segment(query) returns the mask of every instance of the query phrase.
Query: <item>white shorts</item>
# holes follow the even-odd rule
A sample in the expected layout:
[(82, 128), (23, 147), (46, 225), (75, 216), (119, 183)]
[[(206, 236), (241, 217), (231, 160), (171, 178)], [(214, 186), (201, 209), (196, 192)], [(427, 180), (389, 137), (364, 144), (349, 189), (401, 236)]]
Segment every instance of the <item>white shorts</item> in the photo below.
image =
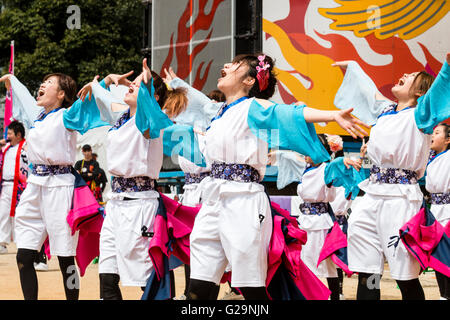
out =
[(328, 230), (328, 229), (322, 230), (307, 231), (307, 240), (306, 244), (302, 246), (301, 255), (301, 259), (307, 266), (317, 277), (330, 278), (337, 278), (337, 268), (333, 261), (329, 258), (323, 260), (317, 267), (317, 263), (319, 259), (320, 253), (323, 247)]
[(384, 262), (386, 258), (389, 265), (390, 273), (391, 277), (396, 280), (409, 280), (418, 278), (420, 271), (420, 265), (407, 250), (399, 237), (399, 229), (419, 211), (422, 203), (419, 201), (411, 200), (406, 197), (398, 196), (387, 197), (374, 195), (367, 193), (356, 204), (353, 208), (348, 223), (348, 253), (349, 269), (355, 272), (382, 274), (384, 269)]
[(449, 221), (450, 219), (450, 204), (443, 204), (435, 205), (437, 204), (432, 204), (430, 208), (431, 213), (432, 213), (438, 222), (441, 223), (444, 228)]
[(1, 191), (0, 196), (0, 244), (6, 244), (10, 243), (13, 233), (13, 217), (10, 217), (10, 211), (12, 198), (13, 186), (13, 182), (9, 182), (7, 183), (3, 182)]
[(181, 203), (186, 206), (194, 206), (198, 205), (201, 201), (201, 190), (198, 183), (193, 183), (184, 186), (184, 191), (182, 196)]
[(154, 221), (159, 202), (158, 200), (159, 194), (154, 191), (154, 197), (134, 200), (126, 200), (112, 199), (107, 202), (105, 209), (105, 217), (100, 236), (99, 273), (108, 273), (119, 274), (122, 286), (135, 286), (144, 287), (153, 269), (153, 265), (148, 252), (151, 237), (143, 235), (142, 227), (146, 227), (146, 233), (153, 232)]
[(66, 219), (72, 205), (73, 193), (74, 186), (65, 186), (49, 187), (28, 183), (21, 197), (21, 199), (16, 209), (15, 222), (15, 233), (17, 248), (29, 249), (40, 251), (45, 239), (49, 236), (50, 251), (51, 255), (67, 257), (68, 256), (75, 256), (78, 240), (78, 231), (72, 236), (70, 227)]
[(212, 282), (219, 284), (225, 270), (229, 262), (232, 270), (231, 283), (232, 287), (264, 287), (267, 274), (267, 258), (272, 229), (271, 211), (268, 198), (264, 191), (263, 186), (257, 183), (244, 183), (211, 178), (207, 177), (201, 183), (203, 195), (202, 206), (195, 220), (195, 224), (190, 237), (191, 263), (191, 278)]

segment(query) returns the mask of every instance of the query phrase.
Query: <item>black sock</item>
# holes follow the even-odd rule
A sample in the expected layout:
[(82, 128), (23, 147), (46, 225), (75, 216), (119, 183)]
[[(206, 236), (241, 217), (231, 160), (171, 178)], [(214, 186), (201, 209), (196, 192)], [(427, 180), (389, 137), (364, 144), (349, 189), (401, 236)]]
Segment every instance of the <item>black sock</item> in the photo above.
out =
[(36, 250), (24, 249), (19, 248), (17, 251), (16, 259), (19, 271), (20, 280), (23, 294), (25, 300), (38, 300), (38, 282), (36, 272), (33, 265), (35, 260), (38, 253)]
[(99, 274), (100, 282), (100, 299), (105, 300), (122, 300), (122, 297), (119, 285), (120, 277), (118, 274), (106, 273), (101, 273)]
[(175, 271), (171, 270), (169, 272), (170, 279), (170, 283), (171, 297), (172, 299), (175, 295), (175, 277), (174, 272)]
[(217, 300), (220, 289), (220, 285), (216, 285), (216, 283), (214, 289), (211, 290), (211, 294), (209, 298), (211, 300)]
[(190, 266), (188, 265), (184, 265), (185, 282), (185, 286), (184, 295), (187, 296), (189, 286), (190, 276)]
[(239, 287), (240, 290), (246, 301), (247, 300), (269, 300), (265, 287)]
[(34, 262), (38, 264), (41, 263), (47, 264), (47, 257), (45, 253), (45, 246), (43, 245), (40, 252), (37, 254)]
[(344, 277), (343, 270), (339, 268), (337, 268), (337, 272), (339, 281), (339, 294), (343, 294), (343, 283)]
[(356, 295), (357, 300), (380, 300), (380, 287), (381, 275), (375, 274), (359, 273), (358, 278), (357, 297)]
[(333, 278), (327, 278), (328, 287), (331, 292), (330, 299), (331, 300), (339, 300), (339, 278), (337, 277)]
[(440, 295), (442, 297), (447, 299), (448, 301), (450, 298), (450, 278), (439, 272), (435, 271), (435, 273), (439, 289)]
[(58, 256), (59, 265), (62, 274), (65, 293), (67, 300), (79, 300), (79, 289), (80, 281), (77, 268), (76, 269), (75, 260), (73, 256), (69, 257), (64, 257)]
[(214, 296), (215, 292), (217, 297), (217, 293), (216, 292), (217, 288), (216, 284), (212, 282), (195, 279), (190, 279), (189, 283), (189, 287), (187, 296), (187, 300), (210, 300)]
[(425, 300), (425, 297), (423, 289), (418, 278), (416, 279), (402, 281), (400, 280), (396, 280), (397, 283), (401, 291), (402, 296), (402, 300)]

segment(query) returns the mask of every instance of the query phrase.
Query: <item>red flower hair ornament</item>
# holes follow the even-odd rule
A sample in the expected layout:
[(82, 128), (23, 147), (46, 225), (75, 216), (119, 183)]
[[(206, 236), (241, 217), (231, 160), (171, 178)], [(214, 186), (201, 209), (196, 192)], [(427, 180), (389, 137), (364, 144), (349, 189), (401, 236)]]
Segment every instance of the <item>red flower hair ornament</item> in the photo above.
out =
[(264, 91), (268, 86), (269, 74), (269, 70), (270, 64), (264, 62), (266, 56), (264, 55), (260, 55), (259, 57), (258, 55), (259, 64), (260, 65), (256, 66), (257, 74), (256, 78), (257, 78), (259, 85), (259, 87), (260, 91)]

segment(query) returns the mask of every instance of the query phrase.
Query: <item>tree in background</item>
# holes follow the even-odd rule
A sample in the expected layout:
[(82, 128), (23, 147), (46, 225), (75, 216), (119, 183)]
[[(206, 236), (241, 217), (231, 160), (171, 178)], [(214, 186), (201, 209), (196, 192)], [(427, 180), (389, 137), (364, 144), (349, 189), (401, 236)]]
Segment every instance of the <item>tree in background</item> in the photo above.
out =
[[(134, 69), (137, 73), (140, 69), (141, 57), (142, 16), (143, 8), (141, 0), (108, 0), (104, 1), (92, 0), (0, 0), (0, 66), (4, 72), (8, 70), (10, 41), (15, 40), (15, 75), (32, 91), (37, 89), (45, 74), (57, 72), (66, 73), (74, 78), (80, 88), (98, 74), (102, 77), (110, 73), (124, 73)], [(78, 13), (67, 9), (74, 5), (79, 9), (79, 15), (74, 17)], [(78, 17), (80, 24), (74, 27), (73, 20)]]

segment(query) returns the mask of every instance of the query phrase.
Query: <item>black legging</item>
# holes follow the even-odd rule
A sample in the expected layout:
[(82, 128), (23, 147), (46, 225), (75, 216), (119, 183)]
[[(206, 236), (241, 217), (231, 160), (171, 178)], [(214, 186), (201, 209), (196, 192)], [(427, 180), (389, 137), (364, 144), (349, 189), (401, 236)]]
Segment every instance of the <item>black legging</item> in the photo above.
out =
[[(107, 273), (99, 273), (100, 287), (100, 300), (123, 300), (119, 284), (120, 278), (119, 274)], [(171, 289), (172, 295), (175, 291), (175, 278), (173, 270), (170, 270), (169, 272), (171, 280)], [(141, 287), (141, 289), (144, 293), (146, 287)]]
[[(19, 248), (17, 252), (16, 259), (19, 271), (20, 280), (23, 294), (25, 300), (38, 300), (38, 282), (36, 272), (34, 268), (34, 263), (38, 254), (38, 250), (22, 249)], [(77, 269), (75, 265), (75, 261), (74, 257), (62, 257), (58, 256), (59, 265), (61, 270), (66, 298), (68, 300), (78, 300), (79, 296), (79, 277)]]
[(106, 273), (101, 273), (99, 274), (100, 284), (100, 299), (105, 300), (122, 300), (121, 289), (120, 291), (119, 285), (120, 277), (118, 274)]
[[(190, 283), (187, 298), (187, 300), (216, 300), (219, 290), (219, 286), (212, 282), (194, 279), (190, 279)], [(267, 295), (265, 287), (240, 287), (239, 289), (246, 300), (267, 300), (269, 299)]]
[(439, 289), (440, 295), (442, 297), (448, 300), (450, 299), (450, 278), (439, 272), (435, 271), (435, 273)]
[[(357, 296), (357, 300), (380, 300), (380, 289), (381, 275), (377, 274), (359, 273), (358, 279)], [(402, 300), (425, 300), (425, 297), (423, 289), (418, 278), (417, 279), (407, 280), (396, 280), (398, 286), (401, 292), (402, 296)]]
[(332, 278), (327, 278), (326, 277), (329, 290), (331, 291), (330, 300), (339, 300), (340, 292), (340, 281), (338, 277), (334, 277)]
[(190, 265), (185, 264), (184, 266), (185, 282), (185, 286), (184, 295), (187, 297), (189, 287), (190, 275)]

